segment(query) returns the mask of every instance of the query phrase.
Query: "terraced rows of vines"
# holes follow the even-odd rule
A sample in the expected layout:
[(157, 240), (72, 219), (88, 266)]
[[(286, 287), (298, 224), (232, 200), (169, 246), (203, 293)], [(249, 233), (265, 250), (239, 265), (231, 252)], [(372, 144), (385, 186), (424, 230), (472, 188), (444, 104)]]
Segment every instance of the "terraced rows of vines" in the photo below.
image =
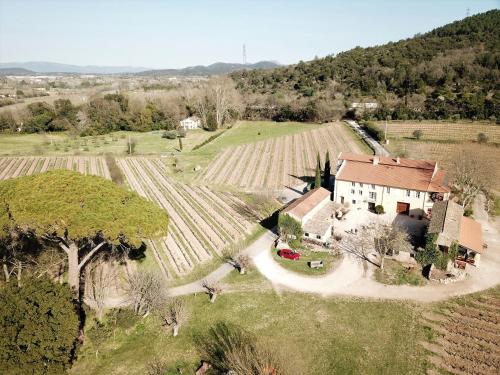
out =
[(216, 184), (235, 185), (248, 191), (269, 190), (279, 190), (286, 186), (295, 186), (303, 183), (304, 178), (313, 176), (315, 172), (317, 153), (320, 153), (321, 162), (323, 165), (326, 152), (329, 151), (333, 169), (335, 165), (337, 156), (341, 152), (364, 152), (343, 124), (331, 124), (321, 128), (302, 132), (297, 134), (273, 138), (263, 141), (226, 148), (220, 152), (199, 177), (200, 181)]
[(425, 342), (424, 346), (431, 354), (429, 360), (434, 366), (448, 373), (457, 374), (470, 374), (487, 375), (500, 373), (500, 298), (496, 294), (485, 297), (479, 297), (468, 303), (462, 304), (450, 304), (440, 313), (426, 314), (424, 324), (433, 332), (430, 342)]
[(0, 180), (38, 173), (42, 173), (49, 170), (56, 169), (65, 169), (77, 171), (84, 174), (96, 175), (111, 179), (109, 171), (104, 158), (98, 157), (82, 156), (42, 157), (35, 156), (31, 157), (6, 157), (0, 158)]
[(148, 242), (153, 254), (165, 278), (170, 279), (185, 275), (193, 270), (195, 266), (203, 263), (223, 254), (224, 249), (247, 236), (253, 231), (255, 225), (245, 214), (246, 204), (237, 197), (229, 193), (215, 192), (204, 186), (194, 187), (175, 182), (168, 177), (167, 167), (161, 159), (147, 158), (125, 158), (116, 160), (125, 176), (131, 188), (147, 199), (155, 202), (169, 213), (170, 217), (169, 232), (167, 236), (159, 240)]

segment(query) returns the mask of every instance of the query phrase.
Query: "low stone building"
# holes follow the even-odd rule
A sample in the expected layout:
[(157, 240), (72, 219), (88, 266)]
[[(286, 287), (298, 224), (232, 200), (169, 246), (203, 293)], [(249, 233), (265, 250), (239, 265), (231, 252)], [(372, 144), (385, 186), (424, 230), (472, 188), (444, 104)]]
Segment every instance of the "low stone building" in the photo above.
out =
[(323, 188), (319, 188), (310, 191), (294, 201), (281, 212), (290, 216), (301, 223), (304, 233), (304, 237), (320, 242), (326, 242), (330, 239), (333, 225), (333, 217), (335, 210), (335, 205), (331, 198), (331, 192)]
[(442, 252), (447, 253), (453, 244), (458, 244), (458, 255), (456, 261), (456, 265), (465, 267), (466, 263), (478, 266), (480, 261), (480, 256), (483, 251), (483, 240), (481, 224), (471, 218), (463, 216), (464, 208), (460, 205), (454, 202), (448, 200), (435, 203), (432, 209), (432, 216), (427, 233), (437, 235), (436, 244)]

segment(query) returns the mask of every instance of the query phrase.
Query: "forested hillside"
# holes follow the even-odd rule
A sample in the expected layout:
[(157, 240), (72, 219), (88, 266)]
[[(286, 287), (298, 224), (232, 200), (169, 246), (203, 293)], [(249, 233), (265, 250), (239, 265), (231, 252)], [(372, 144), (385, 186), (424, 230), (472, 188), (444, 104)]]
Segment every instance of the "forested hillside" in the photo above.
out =
[(390, 116), (395, 119), (420, 118), (482, 118), (499, 117), (500, 47), (500, 10), (493, 10), (482, 14), (466, 18), (409, 39), (370, 48), (356, 48), (336, 55), (266, 71), (240, 71), (231, 74), (239, 91), (248, 95), (253, 94), (255, 102), (252, 108), (259, 108), (256, 104), (271, 103), (287, 98), (291, 103), (292, 114), (307, 109), (311, 115), (319, 104), (338, 103), (341, 99), (346, 109), (353, 101), (378, 101), (382, 107), (368, 115), (379, 118)]

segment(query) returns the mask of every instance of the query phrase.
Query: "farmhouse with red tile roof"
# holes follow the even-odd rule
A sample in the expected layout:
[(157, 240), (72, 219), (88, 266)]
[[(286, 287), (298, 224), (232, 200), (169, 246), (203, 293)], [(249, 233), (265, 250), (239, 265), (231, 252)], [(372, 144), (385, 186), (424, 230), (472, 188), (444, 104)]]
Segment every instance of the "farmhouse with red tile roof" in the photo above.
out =
[(407, 214), (418, 216), (430, 214), (433, 204), (437, 201), (448, 199), (450, 191), (447, 181), (446, 173), (438, 168), (437, 162), (433, 161), (407, 159), (387, 157), (340, 153), (335, 180), (334, 200), (338, 203), (349, 204), (356, 208), (362, 208), (373, 210), (379, 205), (384, 207), (385, 212)]

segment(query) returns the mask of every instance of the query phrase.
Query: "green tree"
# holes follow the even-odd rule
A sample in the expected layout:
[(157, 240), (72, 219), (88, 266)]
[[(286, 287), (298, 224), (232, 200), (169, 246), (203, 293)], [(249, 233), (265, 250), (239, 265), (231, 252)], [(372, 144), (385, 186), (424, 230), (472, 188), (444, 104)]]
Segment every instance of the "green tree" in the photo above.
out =
[(315, 179), (314, 188), (316, 189), (321, 187), (321, 168), (319, 152), (317, 154), (317, 159), (315, 175)]
[(423, 135), (423, 131), (419, 129), (415, 129), (417, 130), (414, 130), (412, 134), (415, 139), (419, 140), (421, 139)]
[(53, 283), (46, 278), (26, 280), (22, 288), (18, 287), (15, 283), (9, 283), (0, 289), (0, 350), (0, 368), (2, 373), (15, 375), (34, 374), (57, 374), (64, 373), (69, 366), (73, 358), (76, 340), (78, 335), (79, 323), (71, 293), (67, 286)]
[(303, 235), (303, 231), (301, 223), (289, 215), (287, 214), (280, 214), (278, 218), (278, 226), (280, 235), (286, 238), (291, 236), (295, 237), (294, 242), (295, 246), (291, 243), (290, 245), (293, 247), (296, 247), (296, 245), (300, 244)]
[(478, 143), (483, 144), (487, 143), (489, 139), (487, 135), (486, 134), (481, 132), (482, 133), (478, 133), (477, 138)]
[(331, 172), (331, 168), (329, 152), (328, 150), (326, 153), (325, 161), (324, 176), (324, 184), (327, 189), (330, 187)]
[(143, 246), (142, 239), (167, 234), (168, 216), (162, 209), (133, 192), (127, 191), (112, 182), (96, 176), (86, 176), (72, 171), (54, 170), (46, 173), (7, 180), (0, 182), (0, 227), (5, 229), (0, 234), (0, 240), (13, 230), (29, 230), (42, 240), (56, 244), (65, 252), (68, 263), (68, 282), (73, 291), (78, 294), (80, 287), (80, 274), (89, 260), (99, 251), (106, 251), (108, 255), (121, 254)]

